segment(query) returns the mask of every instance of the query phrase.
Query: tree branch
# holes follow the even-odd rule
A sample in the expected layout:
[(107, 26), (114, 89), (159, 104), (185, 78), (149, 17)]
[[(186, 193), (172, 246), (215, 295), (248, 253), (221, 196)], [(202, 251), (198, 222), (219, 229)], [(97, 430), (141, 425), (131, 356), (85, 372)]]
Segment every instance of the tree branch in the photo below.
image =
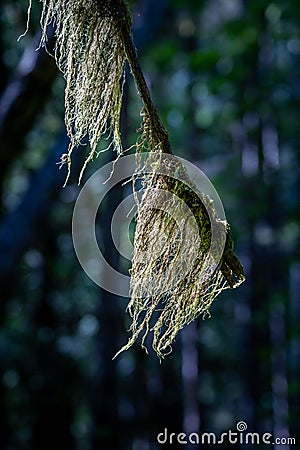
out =
[(112, 8), (112, 12), (119, 27), (119, 33), (130, 67), (134, 79), (141, 99), (147, 114), (147, 116), (151, 123), (151, 126), (155, 131), (158, 142), (161, 144), (163, 152), (172, 154), (171, 146), (169, 140), (167, 131), (160, 119), (156, 108), (154, 104), (142, 70), (137, 57), (130, 30), (128, 16), (128, 9), (124, 1), (125, 0), (115, 0), (116, 7)]

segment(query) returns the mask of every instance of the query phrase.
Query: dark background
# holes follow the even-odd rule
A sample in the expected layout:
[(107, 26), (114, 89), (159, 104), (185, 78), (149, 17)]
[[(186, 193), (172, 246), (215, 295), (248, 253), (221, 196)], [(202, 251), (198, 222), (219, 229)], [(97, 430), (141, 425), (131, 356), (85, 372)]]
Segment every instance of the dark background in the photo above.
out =
[[(79, 191), (77, 184), (78, 171), (87, 153), (86, 146), (76, 152), (71, 179), (64, 190), (65, 167), (59, 170), (56, 163), (68, 145), (63, 123), (63, 96), (64, 82), (51, 57), (38, 49), (40, 2), (34, 2), (29, 33), (17, 42), (26, 25), (27, 1), (6, 0), (1, 2), (0, 58), (0, 278), (1, 288), (0, 319), (0, 450), (94, 450), (107, 449), (158, 450), (156, 436), (166, 428), (171, 432), (220, 432), (235, 429), (238, 421), (246, 421), (249, 431), (272, 433), (274, 437), (292, 436), (299, 441), (300, 311), (299, 190), (300, 84), (300, 26), (299, 5), (291, 0), (210, 0), (204, 1), (148, 0), (132, 2), (135, 41), (140, 60), (162, 119), (169, 131), (174, 153), (194, 162), (210, 177), (221, 197), (236, 244), (236, 251), (244, 266), (247, 280), (239, 289), (223, 293), (213, 305), (211, 319), (196, 321), (180, 333), (171, 355), (161, 362), (151, 350), (148, 356), (137, 345), (112, 362), (113, 354), (126, 342), (129, 323), (125, 310), (128, 299), (119, 299), (95, 286), (80, 267), (73, 249), (71, 233), (72, 210)], [(128, 73), (122, 124), (124, 145), (135, 142), (141, 105)], [(119, 261), (109, 237), (110, 215), (125, 193), (120, 188), (113, 191), (99, 219), (100, 237), (106, 255), (117, 268)], [(115, 156), (110, 152), (102, 154), (90, 166), (84, 179)], [(264, 447), (279, 449), (300, 448), (282, 444)], [(172, 448), (197, 448), (193, 446), (172, 444)], [(250, 447), (237, 444), (230, 446), (238, 449)]]

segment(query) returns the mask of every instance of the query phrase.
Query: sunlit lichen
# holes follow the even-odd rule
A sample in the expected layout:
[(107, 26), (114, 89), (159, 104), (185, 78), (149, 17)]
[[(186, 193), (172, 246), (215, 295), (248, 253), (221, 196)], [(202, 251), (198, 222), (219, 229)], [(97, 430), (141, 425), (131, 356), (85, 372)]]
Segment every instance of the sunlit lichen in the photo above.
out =
[[(119, 351), (128, 350), (141, 335), (142, 346), (146, 349), (145, 341), (149, 332), (153, 333), (152, 347), (161, 359), (171, 351), (175, 337), (182, 328), (200, 316), (210, 316), (209, 308), (216, 297), (225, 289), (238, 287), (244, 280), (243, 269), (233, 251), (233, 243), (228, 222), (218, 219), (213, 202), (206, 194), (201, 193), (193, 183), (179, 160), (172, 158), (163, 158), (160, 165), (156, 157), (153, 163), (149, 159), (142, 178), (144, 187), (141, 201), (137, 203), (136, 229), (134, 239), (134, 249), (131, 272), (131, 299), (127, 308), (132, 319), (131, 334), (127, 344)], [(144, 134), (144, 140), (137, 149), (143, 151), (142, 144), (150, 146), (157, 153), (162, 155), (163, 145), (157, 138), (157, 134)]]
[(82, 0), (42, 0), (43, 8), (41, 18), (42, 36), (41, 45), (47, 46), (47, 34), (49, 25), (54, 25), (56, 40), (54, 55), (58, 66), (66, 79), (65, 98), (65, 121), (70, 143), (67, 160), (69, 177), (71, 166), (71, 155), (74, 148), (87, 141), (90, 146), (90, 151), (82, 169), (80, 179), (87, 164), (94, 156), (97, 150), (97, 144), (102, 135), (106, 135), (111, 138), (109, 146), (113, 144), (118, 154), (122, 154), (122, 148), (120, 132), (120, 117), (122, 97), (122, 87), (126, 57), (123, 46), (118, 34), (121, 21), (126, 22), (126, 26), (130, 29), (130, 16), (116, 17), (113, 2), (108, 1)]
[[(152, 165), (150, 160), (151, 171), (145, 171), (143, 177), (144, 193), (141, 201), (137, 201), (136, 226), (131, 274), (131, 298), (128, 308), (132, 320), (131, 335), (128, 342), (119, 352), (128, 349), (141, 336), (143, 347), (149, 331), (153, 333), (153, 348), (160, 357), (164, 357), (170, 350), (178, 331), (200, 315), (208, 315), (211, 304), (222, 290), (236, 287), (244, 280), (243, 269), (233, 251), (233, 243), (228, 224), (217, 217), (213, 202), (193, 185), (181, 163), (175, 160), (169, 174), (163, 174), (155, 161)], [(127, 6), (123, 0), (42, 0), (43, 7), (41, 18), (42, 35), (41, 44), (47, 46), (47, 28), (52, 23), (56, 32), (55, 59), (66, 80), (65, 99), (65, 122), (70, 141), (68, 153), (64, 154), (59, 164), (67, 163), (70, 175), (72, 150), (87, 140), (90, 146), (90, 151), (81, 171), (81, 176), (86, 166), (96, 153), (98, 140), (106, 133), (119, 156), (122, 152), (120, 129), (120, 119), (124, 65), (128, 61), (143, 104), (140, 134), (135, 146), (137, 155), (147, 151), (162, 155), (172, 153), (167, 133), (159, 118), (139, 64), (130, 34), (131, 20)], [(136, 181), (133, 175), (134, 191)]]

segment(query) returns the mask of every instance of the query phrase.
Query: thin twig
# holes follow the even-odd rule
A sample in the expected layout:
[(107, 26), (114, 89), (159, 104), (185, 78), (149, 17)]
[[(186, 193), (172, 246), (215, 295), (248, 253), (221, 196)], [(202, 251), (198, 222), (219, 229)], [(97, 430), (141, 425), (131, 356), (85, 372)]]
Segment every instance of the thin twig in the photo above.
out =
[(135, 81), (140, 97), (142, 101), (148, 117), (151, 123), (151, 127), (155, 132), (157, 140), (160, 143), (162, 151), (166, 153), (172, 154), (171, 146), (168, 137), (168, 133), (160, 119), (156, 108), (154, 104), (142, 70), (138, 60), (136, 50), (132, 38), (127, 18), (128, 14), (128, 9), (124, 1), (125, 0), (117, 0), (114, 2), (115, 6), (112, 10), (113, 13), (118, 25), (119, 33), (133, 77)]

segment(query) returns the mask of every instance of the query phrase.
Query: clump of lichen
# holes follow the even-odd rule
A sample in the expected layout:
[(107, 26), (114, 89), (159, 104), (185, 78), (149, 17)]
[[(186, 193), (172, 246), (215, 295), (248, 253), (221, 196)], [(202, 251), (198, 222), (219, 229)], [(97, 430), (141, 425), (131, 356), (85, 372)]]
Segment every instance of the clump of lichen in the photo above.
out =
[(70, 143), (68, 154), (64, 156), (64, 161), (68, 163), (68, 177), (71, 169), (71, 156), (73, 149), (87, 140), (90, 146), (90, 151), (82, 169), (81, 176), (89, 161), (93, 158), (97, 150), (97, 143), (104, 134), (111, 138), (109, 145), (113, 144), (118, 153), (121, 154), (122, 148), (120, 133), (120, 117), (122, 97), (122, 82), (126, 57), (122, 43), (119, 37), (120, 22), (124, 23), (130, 29), (130, 14), (118, 18), (114, 12), (113, 2), (96, 0), (42, 0), (43, 8), (41, 17), (42, 37), (41, 44), (47, 46), (47, 30), (50, 23), (54, 26), (56, 37), (56, 42), (54, 55), (58, 66), (64, 75), (66, 81), (65, 96), (65, 121)]
[(179, 330), (201, 315), (208, 316), (211, 304), (223, 289), (236, 287), (244, 281), (243, 268), (233, 252), (233, 243), (228, 222), (218, 219), (213, 201), (205, 194), (198, 191), (179, 159), (163, 152), (164, 144), (157, 137), (155, 130), (145, 127), (138, 150), (142, 151), (145, 146), (154, 149), (154, 156), (149, 156), (143, 168), (138, 171), (143, 183), (143, 193), (141, 201), (137, 203), (136, 229), (134, 239), (134, 249), (131, 272), (131, 299), (127, 308), (132, 319), (131, 336), (128, 342), (120, 351), (130, 348), (140, 335), (143, 348), (149, 332), (153, 333), (152, 347), (161, 359), (171, 351), (173, 342)]

